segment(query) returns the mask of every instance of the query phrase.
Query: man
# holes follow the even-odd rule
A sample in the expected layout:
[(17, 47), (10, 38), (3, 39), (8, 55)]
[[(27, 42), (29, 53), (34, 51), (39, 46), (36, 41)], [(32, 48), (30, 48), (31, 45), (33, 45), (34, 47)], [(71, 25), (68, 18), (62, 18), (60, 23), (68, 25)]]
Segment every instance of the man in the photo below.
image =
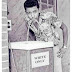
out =
[[(29, 19), (29, 20), (33, 20), (34, 19), (39, 20), (40, 13), (39, 12), (39, 5), (37, 0), (27, 0), (24, 4), (25, 11)], [(68, 31), (66, 25), (62, 22), (61, 26), (59, 27), (62, 29), (63, 33), (63, 40), (64, 42), (63, 41), (64, 45), (63, 45), (66, 49), (67, 45), (68, 35)], [(32, 33), (34, 35), (32, 30), (30, 28), (30, 30)], [(35, 38), (35, 37), (34, 36), (34, 38)]]
[[(38, 28), (40, 22), (41, 13), (39, 13), (39, 5), (37, 0), (26, 0), (24, 4), (24, 8), (27, 16), (25, 17), (25, 19), (28, 24), (27, 28), (28, 27), (28, 29), (30, 29), (30, 31), (28, 30), (28, 32), (30, 32), (30, 34), (33, 34), (34, 38), (35, 38), (34, 34), (37, 33), (38, 30), (37, 28)], [(52, 17), (51, 19), (54, 25), (54, 22), (55, 22), (55, 25), (62, 29), (62, 32), (63, 32), (63, 48), (60, 49), (60, 51), (58, 52), (58, 57), (61, 57), (61, 52), (60, 51), (62, 51), (62, 49), (67, 48), (68, 32), (66, 25), (58, 19), (57, 16), (55, 16), (55, 14), (52, 13), (52, 12), (49, 12), (47, 13), (48, 15), (47, 15), (44, 18), (47, 16), (47, 17)], [(59, 67), (57, 68), (57, 66), (56, 63), (54, 63), (55, 65), (54, 65), (55, 67), (54, 67), (55, 70), (54, 71), (57, 72), (57, 70), (58, 70), (58, 72), (62, 72), (61, 64), (60, 65), (58, 65)], [(54, 61), (56, 60), (57, 61), (57, 60), (60, 61), (60, 63), (61, 63), (61, 59), (57, 58), (57, 56), (55, 56), (55, 60)], [(45, 22), (45, 19), (42, 19), (42, 23)], [(55, 54), (57, 53), (57, 51), (55, 51)], [(54, 19), (53, 19), (54, 16)], [(27, 35), (28, 36), (29, 34)], [(54, 19), (56, 19), (54, 20)], [(35, 21), (37, 21), (35, 22)], [(53, 22), (53, 21), (55, 21)], [(31, 36), (31, 37), (33, 37)], [(59, 68), (59, 70), (58, 69)], [(30, 31), (31, 31), (31, 32)]]

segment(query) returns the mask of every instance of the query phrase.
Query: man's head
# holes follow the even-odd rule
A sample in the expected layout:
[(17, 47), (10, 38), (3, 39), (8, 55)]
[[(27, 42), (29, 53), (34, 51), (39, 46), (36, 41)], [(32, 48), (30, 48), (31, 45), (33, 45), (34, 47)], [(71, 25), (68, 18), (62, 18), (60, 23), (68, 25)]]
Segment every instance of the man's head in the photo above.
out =
[(39, 12), (39, 4), (37, 0), (26, 0), (24, 4), (25, 11), (30, 19), (36, 18), (34, 19), (38, 18)]

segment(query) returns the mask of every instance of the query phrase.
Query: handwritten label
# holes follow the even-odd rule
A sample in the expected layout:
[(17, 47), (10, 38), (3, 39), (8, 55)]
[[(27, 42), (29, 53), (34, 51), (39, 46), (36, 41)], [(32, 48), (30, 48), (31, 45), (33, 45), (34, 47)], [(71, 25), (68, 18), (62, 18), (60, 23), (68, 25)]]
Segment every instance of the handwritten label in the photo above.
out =
[(49, 51), (45, 52), (38, 53), (32, 54), (31, 53), (31, 58), (32, 68), (43, 66), (49, 65)]

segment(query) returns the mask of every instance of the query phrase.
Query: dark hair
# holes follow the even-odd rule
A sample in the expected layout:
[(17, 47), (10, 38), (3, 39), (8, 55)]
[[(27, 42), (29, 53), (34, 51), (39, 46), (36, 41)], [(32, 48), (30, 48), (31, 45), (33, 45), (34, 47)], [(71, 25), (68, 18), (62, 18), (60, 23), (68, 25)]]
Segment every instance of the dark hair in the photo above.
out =
[(37, 0), (26, 0), (24, 4), (25, 11), (27, 9), (25, 8), (34, 7), (32, 6), (37, 6), (38, 10), (39, 8), (39, 4)]

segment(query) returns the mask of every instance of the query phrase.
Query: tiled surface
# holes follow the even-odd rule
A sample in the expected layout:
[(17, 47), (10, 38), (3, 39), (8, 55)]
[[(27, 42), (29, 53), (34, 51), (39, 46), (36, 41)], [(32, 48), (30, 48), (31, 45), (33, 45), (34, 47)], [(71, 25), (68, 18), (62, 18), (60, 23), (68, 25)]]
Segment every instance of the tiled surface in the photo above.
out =
[(7, 31), (7, 26), (2, 26), (2, 30), (3, 32)]
[[(8, 55), (4, 55), (6, 56), (2, 56), (2, 61), (8, 60)], [(8, 53), (8, 50), (7, 51)]]
[(2, 11), (7, 11), (7, 2), (2, 2)]
[(2, 72), (9, 72), (9, 71), (8, 67), (7, 69), (2, 70)]
[(9, 62), (7, 61), (8, 62), (3, 62), (2, 64), (2, 68), (5, 68), (9, 66)]
[(55, 0), (49, 0), (48, 3), (53, 5), (55, 3), (53, 1)]
[(2, 33), (2, 39), (7, 39), (8, 35), (7, 33)]
[(7, 3), (7, 0), (3, 0), (1, 1)]
[(8, 47), (4, 47), (6, 48), (2, 48), (2, 53), (7, 53), (8, 51)]
[(7, 16), (7, 11), (2, 11), (2, 16), (6, 16), (5, 17)]
[(6, 24), (7, 26), (7, 18), (2, 18), (2, 24)]
[(6, 40), (4, 41), (3, 39), (2, 43), (2, 47), (7, 46), (8, 46), (8, 40)]
[(47, 5), (42, 5), (42, 10), (47, 9)]
[(2, 0), (2, 72), (9, 72), (9, 62), (8, 49), (8, 38), (7, 25), (7, 0)]
[(47, 4), (47, 0), (41, 0), (41, 2), (43, 2)]

